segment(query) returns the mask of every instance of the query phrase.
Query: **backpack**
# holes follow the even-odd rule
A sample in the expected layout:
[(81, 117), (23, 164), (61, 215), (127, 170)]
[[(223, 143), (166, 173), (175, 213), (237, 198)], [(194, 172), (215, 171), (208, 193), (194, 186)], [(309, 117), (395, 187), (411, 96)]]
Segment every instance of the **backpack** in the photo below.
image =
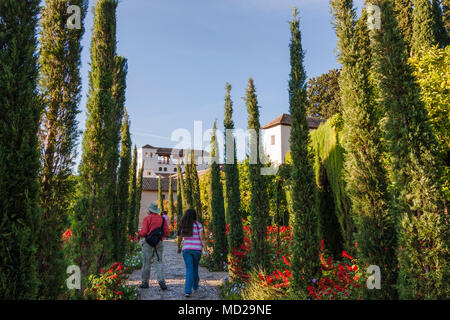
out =
[(162, 239), (162, 238), (164, 234), (163, 227), (164, 229), (165, 220), (162, 216), (162, 223), (161, 227), (155, 229), (149, 234), (145, 238), (147, 243), (152, 247), (156, 248), (156, 247)]

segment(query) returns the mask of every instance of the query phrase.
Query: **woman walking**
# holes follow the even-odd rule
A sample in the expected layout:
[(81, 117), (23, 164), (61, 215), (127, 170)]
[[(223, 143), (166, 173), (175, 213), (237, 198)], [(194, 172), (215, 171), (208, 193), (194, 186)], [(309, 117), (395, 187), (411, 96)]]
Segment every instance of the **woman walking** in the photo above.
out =
[[(185, 297), (190, 297), (193, 292), (196, 293), (199, 285), (199, 277), (198, 270), (199, 262), (201, 257), (202, 249), (206, 251), (206, 243), (203, 230), (201, 223), (197, 221), (197, 215), (195, 209), (188, 209), (181, 219), (178, 231), (178, 253), (183, 253), (183, 258), (185, 262), (186, 268), (185, 293)], [(181, 250), (182, 241), (184, 243)]]

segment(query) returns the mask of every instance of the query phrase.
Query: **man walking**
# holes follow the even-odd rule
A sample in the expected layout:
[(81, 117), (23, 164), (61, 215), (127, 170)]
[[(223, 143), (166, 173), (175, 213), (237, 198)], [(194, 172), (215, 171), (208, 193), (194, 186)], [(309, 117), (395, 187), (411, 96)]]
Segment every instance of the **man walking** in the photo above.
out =
[(166, 290), (167, 288), (164, 277), (163, 270), (163, 241), (170, 231), (166, 222), (165, 224), (164, 218), (159, 215), (160, 210), (155, 202), (152, 202), (147, 208), (147, 215), (143, 221), (142, 228), (138, 234), (138, 238), (144, 238), (150, 234), (155, 230), (162, 227), (163, 231), (163, 235), (160, 242), (154, 247), (150, 246), (144, 239), (142, 250), (143, 267), (142, 268), (142, 283), (139, 288), (149, 288), (149, 280), (151, 272), (151, 265), (155, 264), (158, 282), (161, 289)]

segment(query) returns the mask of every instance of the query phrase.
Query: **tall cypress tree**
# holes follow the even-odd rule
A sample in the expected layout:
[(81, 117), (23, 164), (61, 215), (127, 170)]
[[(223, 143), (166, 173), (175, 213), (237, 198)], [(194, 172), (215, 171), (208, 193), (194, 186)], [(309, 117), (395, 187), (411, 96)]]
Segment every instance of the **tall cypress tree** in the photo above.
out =
[(268, 211), (268, 200), (265, 176), (261, 175), (261, 169), (263, 166), (260, 160), (260, 153), (262, 152), (261, 143), (259, 113), (259, 107), (254, 83), (252, 78), (249, 78), (246, 94), (246, 103), (248, 115), (248, 127), (253, 133), (250, 137), (250, 152), (249, 177), (251, 188), (250, 208), (251, 222), (251, 266), (256, 267), (269, 268), (269, 263), (267, 255), (267, 243), (266, 234), (269, 216)]
[(110, 115), (117, 108), (112, 92), (114, 81), (116, 37), (116, 16), (117, 0), (99, 0), (96, 4), (94, 12), (94, 25), (91, 43), (91, 70), (89, 76), (89, 90), (87, 108), (86, 128), (83, 135), (82, 150), (82, 157), (79, 169), (80, 177), (79, 181), (81, 197), (78, 202), (73, 224), (74, 239), (72, 246), (76, 263), (81, 267), (82, 274), (88, 275), (96, 272), (110, 260), (112, 242), (111, 227), (111, 185), (115, 185), (116, 181), (111, 181), (111, 177), (108, 162), (111, 158), (111, 146), (109, 125)]
[(164, 205), (163, 194), (161, 180), (161, 176), (159, 176), (158, 179), (158, 205), (162, 212), (164, 209)]
[(372, 2), (381, 7), (382, 21), (380, 30), (375, 30), (372, 38), (373, 60), (377, 85), (378, 99), (385, 114), (384, 127), (385, 137), (388, 142), (391, 167), (390, 173), (392, 182), (393, 205), (398, 219), (399, 249), (399, 298), (413, 299), (422, 298), (429, 299), (448, 298), (449, 286), (449, 241), (448, 217), (444, 212), (441, 189), (437, 142), (430, 126), (425, 108), (420, 99), (419, 88), (415, 81), (405, 53), (403, 40), (394, 17), (391, 3), (385, 0)]
[[(40, 83), (44, 108), (41, 118), (40, 143), (42, 168), (40, 177), (41, 187), (41, 206), (44, 211), (38, 249), (39, 272), (41, 283), (39, 295), (41, 298), (56, 299), (62, 290), (66, 276), (62, 245), (61, 235), (69, 223), (66, 210), (69, 205), (71, 193), (71, 184), (69, 179), (71, 175), (76, 151), (75, 147), (79, 133), (77, 126), (76, 116), (79, 112), (81, 85), (80, 69), (81, 61), (81, 48), (80, 41), (84, 31), (84, 25), (79, 29), (70, 30), (65, 25), (69, 17), (67, 13), (68, 1), (54, 0), (48, 0), (42, 11), (40, 46)], [(86, 0), (71, 1), (71, 5), (78, 5), (81, 9), (81, 23), (84, 19), (88, 5)]]
[(141, 205), (141, 201), (143, 188), (143, 176), (144, 166), (142, 165), (139, 169), (136, 184), (135, 205), (135, 215), (133, 221), (135, 222), (133, 223), (131, 231), (129, 229), (129, 234), (131, 235), (138, 230), (139, 221)]
[(338, 39), (339, 59), (343, 66), (340, 85), (343, 104), (344, 134), (345, 148), (347, 152), (345, 160), (346, 180), (348, 194), (352, 203), (352, 210), (357, 230), (355, 237), (359, 247), (358, 258), (363, 266), (376, 265), (380, 267), (382, 275), (382, 290), (372, 290), (364, 289), (365, 298), (386, 299), (396, 299), (396, 270), (395, 247), (396, 241), (394, 223), (394, 218), (388, 204), (387, 177), (383, 162), (383, 147), (381, 143), (382, 134), (379, 128), (379, 111), (374, 99), (373, 86), (370, 80), (371, 58), (369, 31), (366, 26), (367, 16), (365, 11), (355, 26), (355, 14), (352, 0), (333, 0), (332, 5), (334, 10), (336, 34)]
[(175, 210), (173, 198), (173, 189), (172, 178), (173, 177), (169, 176), (169, 183), (168, 202), (168, 213), (170, 220), (171, 225), (173, 226)]
[(217, 271), (223, 271), (224, 267), (224, 264), (226, 264), (228, 251), (226, 233), (225, 210), (224, 205), (223, 188), (221, 180), (221, 171), (219, 163), (219, 152), (216, 137), (216, 122), (214, 122), (213, 130), (211, 140), (211, 180), (210, 184), (211, 192), (212, 231), (213, 235), (213, 262)]
[(413, 32), (411, 44), (411, 55), (419, 55), (421, 50), (425, 50), (436, 44), (436, 41), (434, 29), (434, 23), (432, 6), (429, 0), (413, 0), (414, 7), (413, 14)]
[(105, 122), (105, 129), (106, 143), (105, 158), (107, 161), (107, 178), (105, 187), (105, 191), (107, 195), (108, 203), (108, 214), (107, 218), (111, 227), (109, 232), (106, 235), (108, 242), (113, 244), (109, 246), (109, 252), (107, 257), (108, 261), (116, 256), (115, 250), (118, 248), (114, 246), (116, 239), (114, 239), (114, 231), (115, 220), (118, 215), (117, 178), (120, 153), (119, 148), (121, 137), (121, 127), (125, 102), (126, 78), (128, 68), (126, 59), (117, 55), (114, 57), (113, 74), (113, 84), (111, 91), (114, 102), (111, 112), (107, 113), (107, 118)]
[(185, 175), (183, 186), (184, 186), (183, 191), (183, 206), (185, 209), (194, 208), (193, 193), (193, 184), (192, 175), (191, 156), (190, 158), (191, 153), (190, 150), (183, 150), (187, 153), (184, 154), (185, 160), (185, 172), (184, 177)]
[(183, 215), (183, 191), (184, 187), (183, 186), (183, 176), (180, 165), (178, 162), (177, 167), (177, 229)]
[(318, 246), (319, 241), (318, 237), (317, 196), (312, 156), (308, 149), (309, 139), (309, 128), (306, 118), (307, 101), (306, 76), (303, 64), (304, 58), (304, 52), (302, 47), (299, 21), (296, 8), (293, 9), (293, 19), (290, 23), (291, 34), (290, 55), (291, 70), (289, 84), (289, 106), (292, 122), (290, 140), (292, 163), (292, 206), (294, 214), (293, 229), (292, 263), (293, 279), (293, 289), (301, 297), (307, 292), (307, 288), (317, 271), (319, 265)]
[(129, 174), (128, 197), (129, 209), (127, 221), (128, 221), (128, 226), (127, 228), (130, 235), (137, 233), (137, 226), (139, 222), (139, 214), (137, 211), (136, 195), (137, 189), (137, 150), (136, 145), (134, 147), (131, 168), (130, 166)]
[(393, 0), (394, 6), (395, 15), (398, 22), (399, 29), (403, 36), (408, 53), (411, 49), (411, 45), (413, 30), (413, 0)]
[[(226, 132), (224, 163), (224, 167), (226, 183), (226, 209), (227, 211), (226, 216), (228, 216), (230, 220), (229, 243), (230, 251), (234, 248), (240, 249), (244, 239), (242, 225), (242, 218), (240, 198), (239, 177), (238, 166), (236, 152), (235, 140), (232, 136), (234, 128), (234, 123), (232, 119), (233, 108), (233, 104), (230, 93), (231, 89), (231, 85), (227, 82), (226, 86), (225, 105), (225, 114), (224, 125)], [(227, 144), (232, 141), (231, 145)]]
[(0, 210), (1, 214), (0, 235), (1, 258), (0, 269), (0, 299), (35, 299), (38, 289), (36, 253), (41, 214), (38, 208), (39, 187), (38, 182), (39, 163), (38, 142), (39, 119), (43, 107), (38, 99), (37, 92), (38, 71), (36, 51), (37, 45), (36, 32), (40, 0), (19, 1), (11, 0), (2, 0), (0, 4), (0, 165)]
[(117, 211), (114, 225), (113, 223), (114, 231), (114, 257), (116, 261), (121, 261), (125, 254), (128, 232), (127, 231), (127, 221), (129, 209), (129, 204), (128, 200), (129, 196), (129, 174), (131, 162), (131, 140), (129, 126), (128, 114), (125, 109), (121, 133), (120, 165), (118, 174), (117, 197)]
[(444, 17), (443, 10), (441, 6), (441, 1), (439, 0), (432, 0), (433, 23), (434, 36), (436, 40), (439, 45), (439, 47), (444, 48), (449, 42), (449, 38), (444, 23)]
[(191, 159), (190, 164), (191, 168), (190, 170), (192, 185), (191, 184), (192, 190), (192, 204), (195, 209), (197, 213), (197, 217), (198, 221), (202, 222), (202, 210), (200, 194), (200, 190), (198, 174), (196, 167), (195, 156), (195, 151), (191, 149)]

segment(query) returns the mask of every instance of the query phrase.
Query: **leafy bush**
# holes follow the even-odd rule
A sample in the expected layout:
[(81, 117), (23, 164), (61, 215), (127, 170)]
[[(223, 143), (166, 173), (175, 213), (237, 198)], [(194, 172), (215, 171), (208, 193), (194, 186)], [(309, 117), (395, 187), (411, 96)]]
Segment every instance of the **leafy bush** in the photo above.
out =
[(139, 292), (136, 286), (128, 286), (124, 283), (128, 278), (129, 269), (124, 267), (120, 262), (116, 262), (105, 270), (103, 268), (100, 275), (90, 275), (88, 279), (88, 285), (84, 292), (84, 296), (86, 299), (105, 300), (137, 300)]

